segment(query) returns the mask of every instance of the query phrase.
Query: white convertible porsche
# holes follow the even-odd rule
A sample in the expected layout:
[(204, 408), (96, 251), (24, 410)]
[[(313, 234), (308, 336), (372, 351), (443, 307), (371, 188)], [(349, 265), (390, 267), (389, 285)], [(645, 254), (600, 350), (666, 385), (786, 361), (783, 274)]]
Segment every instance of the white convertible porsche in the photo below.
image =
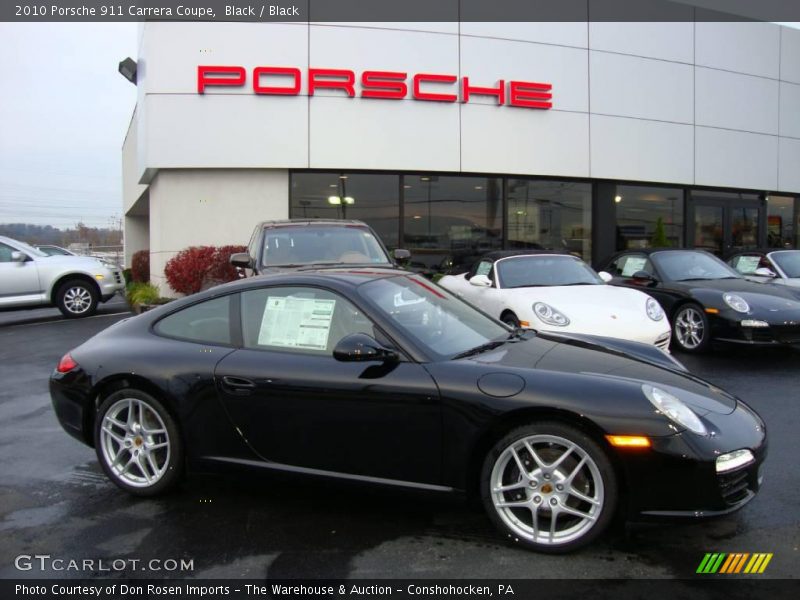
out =
[(656, 345), (665, 351), (670, 342), (670, 325), (659, 303), (645, 293), (630, 289), (607, 285), (612, 276), (605, 273), (598, 274), (581, 259), (569, 254), (538, 250), (521, 251), (498, 251), (489, 253), (480, 258), (467, 273), (442, 277), (437, 283), (489, 314), (512, 326), (556, 332), (578, 333), (625, 339)]

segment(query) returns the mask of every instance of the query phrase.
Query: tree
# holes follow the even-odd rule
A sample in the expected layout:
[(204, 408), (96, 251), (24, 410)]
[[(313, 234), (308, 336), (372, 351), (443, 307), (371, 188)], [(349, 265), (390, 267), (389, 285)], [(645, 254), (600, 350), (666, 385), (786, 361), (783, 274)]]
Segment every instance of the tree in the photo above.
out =
[(671, 245), (666, 233), (664, 222), (662, 217), (658, 217), (653, 235), (651, 239), (651, 247), (670, 247)]

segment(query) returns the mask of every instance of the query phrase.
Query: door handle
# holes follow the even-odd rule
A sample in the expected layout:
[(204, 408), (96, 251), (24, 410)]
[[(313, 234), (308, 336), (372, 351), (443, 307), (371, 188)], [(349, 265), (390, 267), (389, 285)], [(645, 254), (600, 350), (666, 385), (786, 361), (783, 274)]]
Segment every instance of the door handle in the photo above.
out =
[(222, 376), (222, 384), (236, 393), (248, 393), (255, 388), (255, 383), (248, 379), (230, 376)]

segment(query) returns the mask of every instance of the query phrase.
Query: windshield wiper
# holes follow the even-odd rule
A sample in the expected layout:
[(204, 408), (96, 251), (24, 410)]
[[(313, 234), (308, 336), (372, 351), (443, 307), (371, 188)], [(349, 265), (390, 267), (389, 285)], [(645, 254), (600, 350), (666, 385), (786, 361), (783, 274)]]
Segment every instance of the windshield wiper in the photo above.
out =
[(570, 283), (560, 284), (559, 287), (573, 286), (584, 285), (597, 285), (597, 283), (593, 282), (573, 282), (575, 283)]
[(450, 360), (454, 360), (471, 356), (491, 350), (509, 342), (525, 339), (524, 336), (529, 331), (522, 328), (515, 328), (507, 337), (501, 340), (493, 340), (480, 345), (455, 355)]

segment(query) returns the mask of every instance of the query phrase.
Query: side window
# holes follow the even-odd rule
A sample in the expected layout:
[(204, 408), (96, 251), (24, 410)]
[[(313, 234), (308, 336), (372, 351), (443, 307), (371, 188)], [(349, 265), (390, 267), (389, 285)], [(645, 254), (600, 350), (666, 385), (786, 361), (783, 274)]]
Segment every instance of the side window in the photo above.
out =
[(165, 336), (203, 343), (231, 345), (230, 326), (230, 295), (193, 305), (170, 315), (160, 320), (155, 327), (156, 333)]
[(762, 263), (762, 257), (759, 255), (739, 255), (729, 260), (729, 264), (740, 273), (745, 275), (752, 274), (760, 267), (764, 266)]
[(11, 257), (14, 248), (0, 242), (0, 263), (7, 262), (12, 262)]
[(242, 292), (242, 325), (245, 348), (331, 356), (337, 343), (346, 336), (355, 333), (364, 333), (377, 338), (376, 331), (371, 321), (351, 303), (337, 294), (322, 289), (309, 287), (275, 287)]
[(654, 270), (651, 262), (647, 256), (643, 254), (627, 254), (617, 258), (610, 266), (611, 274), (615, 276), (626, 278), (632, 277), (635, 272), (642, 271), (654, 275)]
[(255, 229), (252, 235), (248, 244), (248, 251), (249, 255), (253, 258), (257, 258), (258, 246), (263, 229), (259, 224)]

